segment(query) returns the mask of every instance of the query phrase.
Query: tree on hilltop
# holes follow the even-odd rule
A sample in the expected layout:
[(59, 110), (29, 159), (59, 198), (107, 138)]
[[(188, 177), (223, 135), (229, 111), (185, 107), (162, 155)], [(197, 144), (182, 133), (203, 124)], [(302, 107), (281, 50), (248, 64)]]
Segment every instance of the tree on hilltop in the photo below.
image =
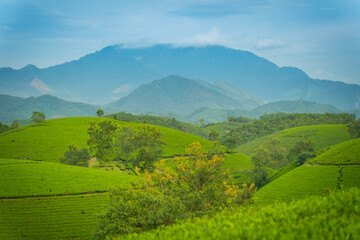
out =
[(45, 121), (46, 117), (44, 113), (37, 111), (33, 111), (31, 119), (32, 122), (40, 123), (44, 121)]
[(98, 109), (96, 113), (98, 117), (100, 117), (104, 115), (104, 111), (102, 109)]

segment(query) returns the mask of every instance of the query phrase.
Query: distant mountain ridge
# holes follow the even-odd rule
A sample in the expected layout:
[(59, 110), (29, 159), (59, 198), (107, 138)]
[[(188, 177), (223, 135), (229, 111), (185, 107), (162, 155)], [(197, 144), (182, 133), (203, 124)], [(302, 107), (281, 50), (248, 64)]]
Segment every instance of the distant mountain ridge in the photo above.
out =
[(235, 87), (269, 102), (287, 100), (302, 99), (332, 105), (343, 110), (360, 109), (360, 85), (323, 80), (312, 79), (305, 73), (299, 69), (291, 67), (279, 67), (273, 63), (250, 52), (237, 50), (219, 46), (189, 47), (176, 47), (169, 45), (157, 45), (150, 47), (128, 49), (118, 45), (107, 47), (76, 60), (44, 69), (39, 69), (32, 65), (16, 70), (9, 68), (0, 68), (0, 93), (24, 97), (51, 94), (67, 100), (84, 102), (96, 104), (105, 104), (125, 96), (142, 84), (174, 74), (191, 79), (200, 79), (212, 82), (220, 80), (224, 81)]
[(184, 115), (202, 107), (208, 107), (224, 109), (233, 109), (235, 108), (250, 109), (258, 106), (266, 102), (258, 98), (250, 95), (223, 82), (219, 82), (212, 84), (198, 80), (193, 80), (174, 75), (168, 77), (156, 80), (148, 84), (143, 84), (127, 96), (106, 106), (122, 111), (134, 113), (147, 113), (151, 112), (160, 113), (172, 113)]
[(37, 97), (33, 97), (23, 98), (0, 94), (0, 122), (10, 122), (14, 120), (26, 119), (30, 119), (33, 111), (39, 111), (44, 113), (48, 119), (51, 118), (66, 117), (89, 116), (96, 116), (96, 112), (99, 107), (93, 105), (82, 103), (65, 101), (54, 96), (48, 95), (44, 95)]
[(190, 113), (185, 116), (190, 122), (203, 118), (207, 122), (219, 122), (226, 121), (227, 117), (232, 115), (235, 116), (244, 116), (254, 118), (258, 118), (264, 114), (268, 114), (281, 112), (286, 113), (316, 113), (320, 114), (325, 113), (341, 113), (344, 112), (335, 107), (331, 105), (327, 104), (320, 104), (313, 102), (301, 100), (290, 100), (284, 101), (274, 102), (268, 103), (249, 110), (243, 109), (220, 109), (202, 108)]

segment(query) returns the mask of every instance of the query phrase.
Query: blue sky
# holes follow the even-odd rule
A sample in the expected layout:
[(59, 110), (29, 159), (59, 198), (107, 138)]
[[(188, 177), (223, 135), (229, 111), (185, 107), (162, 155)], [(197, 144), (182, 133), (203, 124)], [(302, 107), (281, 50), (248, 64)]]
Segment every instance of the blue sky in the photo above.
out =
[(250, 51), (275, 63), (280, 66), (292, 66), (300, 68), (312, 77), (360, 84), (360, 0), (213, 0), (121, 0), (103, 0), (99, 1), (81, 0), (0, 0), (0, 67), (20, 68), (30, 63), (42, 68), (72, 60), (112, 44), (124, 44), (129, 47), (147, 46), (159, 43), (171, 43), (177, 45), (197, 45), (218, 44), (242, 50)]

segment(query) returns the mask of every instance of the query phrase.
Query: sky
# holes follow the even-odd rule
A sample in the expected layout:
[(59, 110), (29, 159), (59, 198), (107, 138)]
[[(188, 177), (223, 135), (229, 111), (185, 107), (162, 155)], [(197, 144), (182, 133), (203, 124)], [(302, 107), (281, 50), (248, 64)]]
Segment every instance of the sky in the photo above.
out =
[(42, 68), (73, 60), (98, 50), (109, 45), (122, 44), (129, 48), (149, 46), (162, 43), (170, 43), (176, 46), (201, 46), (214, 44), (252, 52), (271, 61), (280, 66), (291, 66), (300, 68), (311, 77), (360, 84), (360, 0), (180, 0), (100, 0), (0, 0), (0, 67), (10, 67), (18, 69), (30, 63)]

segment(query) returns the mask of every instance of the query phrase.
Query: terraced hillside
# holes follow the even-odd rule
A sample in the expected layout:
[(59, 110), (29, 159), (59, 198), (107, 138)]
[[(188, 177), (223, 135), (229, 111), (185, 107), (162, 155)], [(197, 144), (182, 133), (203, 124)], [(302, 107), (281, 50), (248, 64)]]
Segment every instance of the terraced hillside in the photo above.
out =
[(56, 239), (73, 238), (88, 239), (96, 225), (96, 214), (101, 212), (106, 202), (107, 197), (106, 193), (111, 185), (129, 185), (131, 180), (136, 181), (136, 176), (123, 173), (65, 165), (57, 163), (10, 159), (0, 159), (0, 239)]
[[(87, 131), (89, 121), (100, 121), (104, 118), (78, 117), (80, 118), (68, 118), (49, 120), (42, 124), (38, 125), (35, 124), (23, 127), (16, 131), (11, 131), (0, 135), (0, 158), (15, 158), (47, 161), (52, 162), (59, 162), (59, 160), (67, 149), (69, 144), (75, 144), (80, 147), (85, 147), (88, 138)], [(163, 152), (163, 156), (169, 156), (185, 154), (185, 149), (189, 144), (197, 141), (206, 146), (210, 146), (211, 142), (202, 138), (190, 134), (164, 127), (156, 126), (163, 133), (166, 144)], [(142, 125), (139, 123), (116, 121), (123, 126), (132, 126), (136, 127)]]
[(360, 139), (355, 139), (337, 144), (324, 151), (322, 154), (313, 159), (310, 159), (301, 166), (294, 169), (266, 185), (255, 194), (258, 198), (257, 205), (266, 205), (278, 201), (283, 201), (288, 202), (294, 199), (303, 198), (310, 195), (315, 195), (342, 188), (354, 187), (360, 187)]
[(353, 139), (347, 130), (346, 125), (316, 125), (314, 126), (309, 126), (297, 127), (280, 131), (270, 135), (256, 139), (250, 142), (241, 145), (235, 150), (237, 151), (250, 156), (254, 149), (263, 144), (272, 136), (279, 138), (282, 146), (288, 149), (293, 148), (294, 144), (304, 138), (311, 139), (315, 144), (316, 150), (320, 150), (329, 146), (348, 140)]

